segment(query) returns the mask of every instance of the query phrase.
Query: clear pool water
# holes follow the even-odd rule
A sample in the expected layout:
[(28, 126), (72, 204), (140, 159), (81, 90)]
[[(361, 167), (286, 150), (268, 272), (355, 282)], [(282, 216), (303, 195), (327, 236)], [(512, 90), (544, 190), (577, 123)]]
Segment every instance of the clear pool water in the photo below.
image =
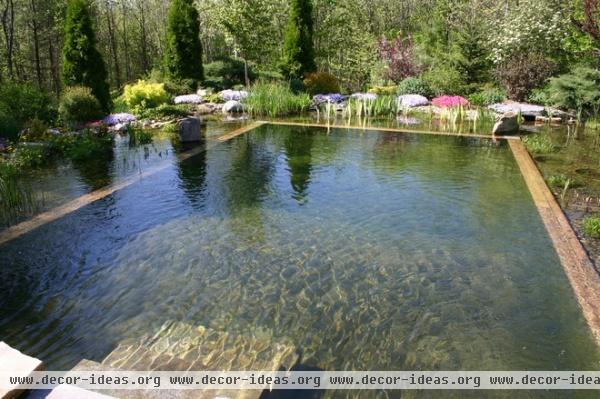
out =
[[(600, 354), (580, 312), (571, 289), (507, 144), (465, 138), (265, 125), (181, 162), (169, 156), (169, 168), (0, 247), (0, 337), (20, 350), (45, 360), (48, 369), (69, 368), (83, 358), (102, 360), (118, 342), (154, 331), (167, 321), (174, 320), (239, 334), (267, 334), (276, 342), (290, 342), (299, 349), (304, 364), (332, 370), (598, 370)], [(565, 397), (563, 393), (521, 391), (519, 397)], [(458, 393), (423, 392), (401, 397), (448, 397)], [(514, 393), (479, 392), (471, 397), (514, 397)], [(568, 397), (595, 397), (589, 393), (570, 393)]]

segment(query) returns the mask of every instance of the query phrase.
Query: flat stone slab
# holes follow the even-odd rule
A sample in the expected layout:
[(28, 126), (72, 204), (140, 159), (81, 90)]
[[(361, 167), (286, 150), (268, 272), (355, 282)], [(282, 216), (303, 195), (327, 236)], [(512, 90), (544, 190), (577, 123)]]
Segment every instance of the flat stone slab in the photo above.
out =
[[(42, 369), (43, 365), (42, 361), (34, 357), (28, 356), (13, 348), (4, 342), (0, 342), (0, 371), (5, 371), (13, 373), (15, 377), (29, 377), (34, 371), (38, 371)], [(10, 399), (18, 397), (24, 391), (14, 384), (14, 387), (6, 389), (0, 389), (0, 399)]]
[(45, 399), (117, 399), (112, 396), (103, 395), (99, 393), (86, 390), (75, 386), (65, 385), (60, 385), (51, 391), (49, 395)]

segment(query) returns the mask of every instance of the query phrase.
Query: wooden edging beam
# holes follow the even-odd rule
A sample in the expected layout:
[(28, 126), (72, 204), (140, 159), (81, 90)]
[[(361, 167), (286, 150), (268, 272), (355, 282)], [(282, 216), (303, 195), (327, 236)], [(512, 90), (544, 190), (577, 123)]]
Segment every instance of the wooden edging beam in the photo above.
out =
[[(88, 193), (55, 208), (37, 215), (27, 220), (0, 231), (0, 245), (19, 237), (43, 225), (56, 220), (68, 214), (78, 210), (92, 203), (102, 199), (143, 179), (151, 176), (170, 167), (172, 162), (165, 162), (165, 163), (152, 167), (147, 170), (101, 189)], [(232, 132), (217, 138), (218, 141), (222, 142), (247, 132), (263, 124), (256, 122), (237, 129)], [(204, 146), (198, 147), (182, 153), (177, 156), (180, 161), (184, 161), (207, 150)]]
[(283, 122), (277, 121), (261, 121), (262, 124), (266, 124), (288, 126), (294, 126), (315, 127), (324, 128), (347, 129), (390, 132), (399, 133), (420, 134), (446, 136), (459, 137), (467, 137), (488, 139), (497, 140), (519, 140), (519, 137), (515, 136), (498, 136), (470, 133), (461, 133), (437, 131), (421, 130), (398, 128), (376, 127), (372, 126), (340, 125), (323, 124), (315, 123), (290, 122), (284, 121)]
[(537, 209), (549, 234), (565, 272), (567, 276), (587, 322), (596, 341), (600, 346), (600, 276), (594, 266), (554, 196), (546, 184), (540, 172), (523, 144), (520, 140), (510, 140), (509, 145), (515, 158), (535, 203)]

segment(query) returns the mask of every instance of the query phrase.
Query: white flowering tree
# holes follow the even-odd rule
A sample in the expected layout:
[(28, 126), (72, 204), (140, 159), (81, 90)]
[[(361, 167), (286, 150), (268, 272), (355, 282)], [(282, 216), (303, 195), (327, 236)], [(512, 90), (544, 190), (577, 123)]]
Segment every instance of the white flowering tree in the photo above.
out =
[(570, 23), (569, 12), (563, 2), (553, 1), (525, 0), (519, 4), (518, 8), (509, 9), (499, 26), (499, 28), (491, 33), (490, 40), (492, 50), (491, 57), (494, 63), (499, 64), (516, 54), (523, 52), (534, 52), (547, 55), (556, 54), (562, 50), (569, 35)]

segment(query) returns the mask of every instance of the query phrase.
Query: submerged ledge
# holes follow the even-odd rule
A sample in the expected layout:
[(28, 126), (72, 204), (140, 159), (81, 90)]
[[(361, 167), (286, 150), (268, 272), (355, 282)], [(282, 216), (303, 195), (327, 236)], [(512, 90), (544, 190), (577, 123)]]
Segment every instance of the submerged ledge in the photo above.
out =
[(521, 140), (510, 140), (509, 145), (519, 167), (539, 213), (547, 230), (587, 322), (596, 341), (600, 346), (600, 277), (562, 210), (543, 178)]

